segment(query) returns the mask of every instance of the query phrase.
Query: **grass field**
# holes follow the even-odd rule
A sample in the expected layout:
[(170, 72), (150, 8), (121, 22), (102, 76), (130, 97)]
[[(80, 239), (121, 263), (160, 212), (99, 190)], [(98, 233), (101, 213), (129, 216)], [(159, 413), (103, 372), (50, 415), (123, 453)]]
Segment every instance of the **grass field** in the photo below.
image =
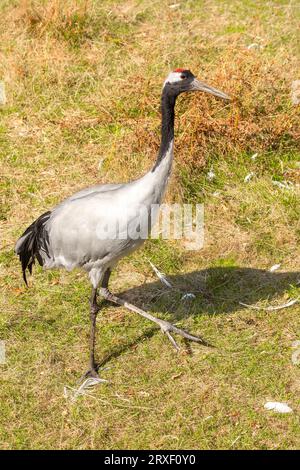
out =
[[(300, 447), (300, 367), (291, 363), (292, 342), (300, 338), (299, 304), (277, 311), (265, 311), (263, 307), (282, 304), (299, 296), (300, 227), (299, 222), (300, 145), (299, 108), (290, 102), (291, 81), (299, 79), (300, 9), (299, 1), (226, 1), (104, 0), (0, 1), (0, 78), (6, 85), (7, 103), (0, 108), (1, 204), (1, 294), (0, 339), (6, 343), (6, 364), (0, 365), (0, 448), (5, 449), (294, 449)], [(214, 349), (182, 342), (182, 352), (176, 353), (167, 339), (153, 325), (121, 308), (106, 304), (98, 318), (97, 351), (108, 367), (101, 375), (110, 381), (72, 403), (63, 396), (64, 385), (73, 386), (87, 367), (89, 326), (88, 303), (91, 288), (84, 272), (46, 271), (36, 267), (28, 290), (23, 284), (19, 263), (13, 249), (17, 237), (38, 216), (78, 189), (100, 182), (126, 181), (145, 173), (154, 162), (159, 143), (159, 100), (162, 83), (170, 70), (185, 66), (201, 79), (235, 97), (230, 106), (203, 94), (181, 97), (177, 105), (175, 165), (166, 201), (205, 204), (205, 245), (201, 251), (186, 252), (181, 241), (148, 240), (143, 250), (122, 261), (112, 276), (111, 289), (141, 307), (173, 321), (213, 343)], [(284, 415), (264, 410), (265, 401), (287, 402), (295, 412)], [(148, 262), (149, 258), (178, 288), (171, 291), (158, 281)], [(182, 292), (195, 292), (194, 301), (181, 301)], [(245, 309), (239, 302), (261, 306), (260, 310)], [(278, 186), (275, 182), (290, 181), (289, 190)], [(268, 268), (280, 262), (280, 269), (271, 273)], [(217, 176), (212, 180), (206, 177), (211, 168)], [(248, 183), (244, 178), (253, 171), (253, 176)]]

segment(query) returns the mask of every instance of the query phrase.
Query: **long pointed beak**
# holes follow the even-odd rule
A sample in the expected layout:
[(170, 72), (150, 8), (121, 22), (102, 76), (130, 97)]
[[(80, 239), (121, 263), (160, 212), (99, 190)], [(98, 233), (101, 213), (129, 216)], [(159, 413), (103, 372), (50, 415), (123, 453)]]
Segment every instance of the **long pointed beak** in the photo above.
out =
[(222, 99), (230, 101), (231, 99), (227, 94), (202, 82), (195, 78), (192, 83), (192, 91), (201, 91), (209, 93), (213, 95)]

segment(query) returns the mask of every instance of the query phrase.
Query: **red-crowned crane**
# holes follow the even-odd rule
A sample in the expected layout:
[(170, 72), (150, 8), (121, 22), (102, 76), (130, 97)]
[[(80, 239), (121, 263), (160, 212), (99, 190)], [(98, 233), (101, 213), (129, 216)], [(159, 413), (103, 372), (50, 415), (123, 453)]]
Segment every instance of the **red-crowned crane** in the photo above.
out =
[[(97, 377), (98, 366), (95, 360), (95, 339), (96, 317), (100, 308), (97, 303), (97, 289), (104, 299), (123, 306), (156, 323), (167, 336), (175, 348), (180, 349), (171, 333), (175, 333), (189, 340), (206, 344), (201, 338), (192, 335), (164, 320), (159, 319), (112, 294), (107, 287), (111, 271), (120, 259), (140, 247), (146, 239), (129, 235), (137, 232), (145, 220), (140, 220), (140, 213), (148, 220), (150, 230), (156, 220), (150, 208), (161, 203), (172, 168), (174, 137), (174, 110), (177, 97), (182, 93), (192, 91), (207, 92), (225, 100), (229, 100), (228, 95), (196, 79), (190, 71), (185, 69), (177, 69), (170, 73), (164, 83), (161, 98), (161, 141), (158, 156), (152, 169), (140, 178), (129, 183), (96, 185), (80, 191), (65, 200), (52, 210), (45, 213), (30, 225), (16, 243), (15, 250), (20, 258), (24, 280), (27, 285), (26, 268), (31, 273), (35, 258), (45, 268), (64, 268), (68, 270), (79, 267), (88, 272), (92, 287), (90, 302), (90, 318), (91, 322), (90, 343), (90, 368), (86, 376)], [(116, 236), (115, 227), (117, 227), (122, 236)], [(140, 211), (141, 206), (144, 210)]]

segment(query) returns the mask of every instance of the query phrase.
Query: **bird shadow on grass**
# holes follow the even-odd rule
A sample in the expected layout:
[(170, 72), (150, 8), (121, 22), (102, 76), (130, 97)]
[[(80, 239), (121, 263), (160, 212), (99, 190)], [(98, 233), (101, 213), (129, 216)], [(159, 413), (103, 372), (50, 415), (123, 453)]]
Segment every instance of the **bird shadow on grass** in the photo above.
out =
[(270, 302), (276, 297), (291, 289), (300, 283), (300, 272), (271, 272), (260, 269), (237, 267), (214, 267), (192, 272), (182, 275), (167, 276), (174, 289), (163, 286), (159, 280), (123, 291), (120, 296), (134, 304), (149, 311), (174, 314), (177, 318), (176, 312), (183, 310), (187, 302), (181, 299), (185, 293), (191, 293), (195, 296), (194, 301), (198, 311), (193, 310), (193, 315), (210, 314), (221, 314), (232, 313), (243, 308), (239, 302), (254, 304), (265, 301)]
[[(260, 269), (236, 267), (213, 267), (206, 269), (192, 272), (182, 275), (175, 275), (167, 277), (173, 288), (171, 289), (163, 285), (159, 280), (129, 289), (118, 294), (124, 299), (137, 306), (162, 318), (167, 314), (170, 321), (178, 321), (187, 317), (205, 314), (228, 314), (245, 309), (239, 302), (243, 302), (247, 304), (254, 304), (262, 302), (272, 303), (277, 297), (299, 284), (300, 272), (271, 272)], [(130, 342), (118, 347), (100, 361), (101, 366), (137, 345), (146, 338), (151, 338), (158, 330), (157, 326), (153, 326), (141, 335)], [(190, 301), (181, 300), (185, 293), (191, 293), (196, 296)]]

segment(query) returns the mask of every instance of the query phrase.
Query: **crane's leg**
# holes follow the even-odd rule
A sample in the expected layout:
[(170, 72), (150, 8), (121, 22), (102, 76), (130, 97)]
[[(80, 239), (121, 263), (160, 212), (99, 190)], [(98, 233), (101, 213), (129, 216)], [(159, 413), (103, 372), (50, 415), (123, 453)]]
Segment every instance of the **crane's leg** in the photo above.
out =
[[(96, 321), (97, 315), (100, 309), (100, 307), (97, 302), (97, 289), (93, 287), (91, 296), (90, 301), (90, 319), (91, 323), (90, 338), (90, 368), (83, 377), (87, 378), (88, 377), (93, 377), (98, 378), (98, 369), (99, 367), (95, 360), (95, 345), (96, 325)], [(109, 279), (111, 272), (109, 268), (105, 273), (102, 280), (101, 284), (102, 288), (107, 289)]]
[(87, 376), (94, 377), (98, 377), (97, 370), (97, 365), (95, 361), (95, 343), (96, 323), (97, 313), (99, 312), (100, 308), (98, 304), (97, 303), (97, 289), (93, 287), (90, 302), (90, 318), (91, 322), (90, 339), (90, 368), (86, 375)]
[(137, 307), (116, 296), (109, 291), (108, 286), (108, 280), (110, 275), (110, 271), (105, 279), (107, 284), (103, 283), (100, 289), (100, 293), (105, 299), (117, 304), (122, 305), (129, 310), (135, 312), (159, 325), (163, 333), (165, 333), (177, 351), (180, 349), (177, 343), (171, 334), (171, 332), (175, 333), (191, 341), (197, 342), (201, 344), (207, 346), (212, 346), (202, 338), (190, 334), (183, 330), (164, 320), (159, 319)]

